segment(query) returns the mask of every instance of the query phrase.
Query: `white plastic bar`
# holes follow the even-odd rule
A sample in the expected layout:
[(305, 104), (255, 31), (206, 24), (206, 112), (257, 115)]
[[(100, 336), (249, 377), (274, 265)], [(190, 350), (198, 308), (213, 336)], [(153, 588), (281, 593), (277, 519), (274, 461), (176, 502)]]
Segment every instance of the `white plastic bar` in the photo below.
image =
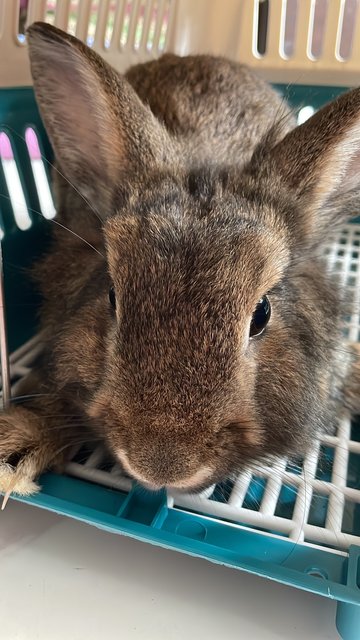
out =
[(257, 29), (257, 23), (255, 23), (256, 16), (255, 15), (255, 3), (247, 0), (240, 5), (239, 33), (238, 38), (237, 58), (245, 63), (246, 63), (255, 56), (255, 49), (254, 34)]
[(350, 423), (348, 419), (344, 418), (341, 422), (338, 429), (339, 443), (335, 450), (332, 474), (332, 478), (338, 490), (330, 493), (328, 508), (327, 512), (326, 527), (340, 533), (342, 525), (344, 504), (345, 500), (343, 490), (346, 486), (347, 479), (348, 459), (348, 444), (350, 437)]
[(277, 0), (277, 2), (271, 1), (269, 3), (268, 26), (266, 49), (265, 55), (269, 58), (276, 60), (279, 60), (281, 49), (283, 49), (283, 41), (281, 44), (281, 35), (283, 38), (284, 30), (284, 22), (285, 16), (286, 0)]
[(355, 24), (353, 36), (352, 49), (349, 60), (348, 59), (347, 63), (352, 66), (356, 66), (360, 58), (360, 5), (358, 1), (356, 11)]
[(348, 443), (349, 452), (360, 454), (360, 443), (351, 441), (351, 442)]
[(247, 62), (247, 56), (255, 56), (256, 58), (260, 57), (258, 49), (258, 43), (259, 21), (259, 8), (260, 0), (254, 0), (253, 4), (252, 13), (252, 18), (247, 25), (246, 21), (242, 18), (242, 26), (243, 28), (247, 26), (251, 40), (246, 39), (247, 48), (243, 52), (244, 57), (243, 59), (246, 64)]
[[(159, 51), (163, 52), (168, 50), (169, 48), (170, 35), (174, 24), (174, 20), (175, 8), (176, 0), (167, 0), (167, 2), (165, 3), (161, 21), (161, 28), (163, 24), (167, 12), (167, 26), (166, 30), (164, 43), (163, 47), (159, 47)], [(160, 32), (160, 38), (161, 36), (161, 30)], [(160, 46), (160, 39), (159, 44)]]
[(121, 34), (124, 22), (126, 4), (126, 0), (118, 0), (115, 13), (114, 20), (114, 25), (113, 30), (112, 37), (109, 49), (113, 52), (120, 52), (120, 42)]
[(110, 474), (114, 476), (123, 476), (124, 474), (124, 473), (120, 466), (116, 464), (114, 464), (110, 471)]
[[(177, 495), (175, 505), (187, 509), (200, 511), (202, 513), (206, 513), (219, 518), (226, 518), (230, 520), (241, 522), (245, 522), (250, 525), (255, 526), (260, 528), (276, 530), (287, 535), (290, 535), (293, 525), (291, 520), (273, 515), (264, 515), (260, 512), (244, 508), (235, 508), (227, 503), (217, 502), (213, 500), (203, 500), (199, 497), (194, 496), (189, 496), (184, 494), (180, 499)], [(203, 503), (208, 503), (205, 512), (203, 511), (205, 504)]]
[(89, 469), (78, 464), (70, 462), (66, 468), (66, 472), (70, 475), (105, 486), (110, 488), (128, 492), (132, 489), (132, 482), (130, 479), (123, 476), (115, 476), (103, 471), (96, 469)]
[(261, 514), (265, 516), (273, 514), (275, 511), (283, 484), (283, 480), (282, 477), (286, 467), (287, 462), (284, 458), (274, 466), (273, 473), (269, 476), (261, 503), (261, 509), (260, 507)]
[(46, 0), (30, 0), (28, 7), (26, 25), (27, 26), (31, 24), (36, 21), (44, 20), (46, 9)]
[(293, 59), (302, 61), (304, 65), (308, 63), (309, 58), (308, 56), (310, 48), (310, 40), (312, 33), (311, 21), (313, 17), (314, 6), (315, 0), (302, 0), (297, 3), (297, 15), (296, 28), (295, 43)]
[(98, 446), (91, 454), (84, 464), (85, 467), (90, 468), (95, 467), (101, 464), (105, 459), (105, 450), (100, 446)]
[[(19, 27), (19, 18), (20, 4), (20, 0), (12, 0), (12, 9), (11, 16), (9, 13), (8, 24), (7, 28), (10, 30), (8, 34), (13, 44), (17, 44), (22, 47), (22, 43), (19, 43), (18, 37)], [(10, 1), (8, 0), (8, 5)], [(4, 35), (5, 37), (5, 32)]]
[(340, 53), (340, 49), (342, 38), (342, 34), (344, 26), (344, 20), (345, 10), (346, 0), (341, 0), (340, 12), (339, 14), (338, 25), (338, 29), (336, 41), (336, 47), (335, 54), (336, 58), (340, 60), (341, 58)]
[[(166, 10), (168, 6), (168, 0), (158, 0), (157, 5), (157, 13), (153, 45), (153, 51), (159, 51), (160, 39), (162, 28), (163, 22)], [(174, 6), (173, 2), (170, 6)], [(169, 32), (169, 28), (170, 24), (168, 27), (168, 34)]]
[(107, 26), (107, 22), (109, 17), (110, 0), (102, 0), (98, 5), (98, 11), (94, 41), (94, 48), (98, 48), (102, 55), (105, 48), (105, 38)]
[(350, 502), (359, 503), (360, 505), (360, 490), (347, 487), (344, 487), (343, 492), (345, 498)]
[(33, 362), (34, 358), (41, 352), (41, 336), (39, 333), (30, 340), (20, 347), (10, 355), (10, 363), (13, 365), (20, 361), (29, 363)]
[(304, 538), (304, 526), (308, 519), (313, 493), (312, 481), (315, 477), (318, 462), (320, 446), (320, 442), (315, 442), (311, 452), (306, 457), (303, 467), (303, 483), (299, 486), (292, 518), (293, 526), (291, 533), (291, 538), (298, 541), (302, 541)]
[(78, 8), (78, 13), (76, 25), (76, 37), (86, 42), (88, 31), (91, 10), (91, 6), (92, 0), (80, 0)]
[(37, 193), (41, 212), (46, 219), (52, 219), (55, 217), (56, 213), (47, 175), (45, 169), (43, 158), (35, 130), (29, 127), (25, 131), (25, 138)]
[(153, 0), (146, 0), (143, 4), (144, 10), (142, 29), (141, 37), (139, 45), (139, 49), (146, 50), (149, 32), (153, 10)]
[(348, 549), (350, 545), (359, 545), (360, 540), (359, 536), (340, 532), (335, 532), (328, 529), (307, 524), (304, 527), (305, 538), (314, 543), (318, 543), (319, 546), (324, 545), (331, 545), (338, 549)]
[(68, 26), (69, 16), (69, 12), (70, 8), (71, 0), (57, 0), (56, 4), (55, 13), (55, 26), (61, 29), (66, 31)]
[(128, 30), (128, 36), (126, 45), (126, 49), (133, 51), (136, 51), (135, 44), (136, 37), (136, 33), (138, 26), (139, 17), (141, 5), (141, 0), (132, 0), (131, 9), (130, 20)]
[(32, 223), (29, 213), (24, 194), (17, 166), (12, 151), (11, 143), (5, 133), (0, 133), (1, 141), (1, 145), (3, 149), (8, 149), (7, 153), (3, 152), (1, 156), (1, 162), (7, 187), (16, 224), (18, 228), (24, 231), (30, 228)]
[(342, 8), (343, 0), (330, 0), (332, 1), (327, 3), (327, 13), (323, 44), (323, 50), (320, 58), (326, 60), (327, 63), (331, 61), (336, 62), (338, 59), (336, 55), (339, 47), (339, 38), (340, 34), (339, 29), (341, 25), (340, 19), (342, 14)]
[(54, 205), (45, 168), (42, 160), (31, 160), (31, 165), (36, 186), (41, 212), (46, 219), (54, 219), (56, 212)]
[(228, 504), (236, 508), (241, 507), (248, 491), (252, 476), (251, 471), (246, 471), (239, 476), (236, 481), (228, 501)]

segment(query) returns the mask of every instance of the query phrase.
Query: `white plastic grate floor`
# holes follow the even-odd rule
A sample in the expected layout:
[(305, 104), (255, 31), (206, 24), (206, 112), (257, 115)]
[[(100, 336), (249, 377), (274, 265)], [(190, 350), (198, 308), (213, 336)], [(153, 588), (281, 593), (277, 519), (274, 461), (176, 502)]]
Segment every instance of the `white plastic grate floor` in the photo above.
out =
[[(293, 463), (285, 459), (279, 459), (270, 466), (257, 467), (255, 472), (249, 469), (233, 480), (210, 488), (200, 495), (168, 494), (168, 507), (197, 512), (209, 517), (225, 520), (235, 525), (255, 528), (268, 535), (285, 536), (299, 543), (330, 547), (344, 552), (351, 544), (360, 544), (360, 426), (348, 417), (343, 417), (336, 434), (321, 436), (304, 460)], [(338, 272), (341, 283), (348, 288), (352, 296), (353, 306), (352, 314), (344, 320), (344, 330), (349, 339), (355, 341), (360, 340), (360, 225), (352, 224), (344, 227), (327, 247), (325, 251), (330, 268)], [(119, 465), (109, 460), (102, 446), (90, 452), (86, 447), (81, 449), (66, 468), (69, 475), (127, 492), (131, 489), (132, 482), (124, 473)], [(38, 336), (22, 347), (10, 357), (14, 397), (18, 379), (29, 372), (35, 356), (41, 349), (41, 342)]]

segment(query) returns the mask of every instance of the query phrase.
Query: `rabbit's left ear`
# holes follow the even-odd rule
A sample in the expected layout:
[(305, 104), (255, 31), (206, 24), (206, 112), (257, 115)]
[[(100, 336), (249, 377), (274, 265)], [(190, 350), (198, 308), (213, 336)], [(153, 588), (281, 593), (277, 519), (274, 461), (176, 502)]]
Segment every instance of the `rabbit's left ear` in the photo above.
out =
[(303, 233), (309, 243), (317, 243), (332, 226), (342, 223), (355, 215), (360, 204), (360, 87), (342, 95), (316, 113), (307, 121), (287, 134), (272, 150), (269, 154), (267, 169), (273, 177), (277, 177), (284, 186), (299, 203), (300, 217), (299, 223)]
[(96, 207), (105, 218), (110, 213), (116, 186), (128, 176), (143, 172), (170, 160), (172, 152), (172, 143), (165, 129), (142, 102), (125, 78), (117, 73), (92, 50), (77, 39), (46, 23), (34, 23), (27, 31), (31, 69), (37, 101), (59, 165), (66, 178), (88, 199), (96, 202)]

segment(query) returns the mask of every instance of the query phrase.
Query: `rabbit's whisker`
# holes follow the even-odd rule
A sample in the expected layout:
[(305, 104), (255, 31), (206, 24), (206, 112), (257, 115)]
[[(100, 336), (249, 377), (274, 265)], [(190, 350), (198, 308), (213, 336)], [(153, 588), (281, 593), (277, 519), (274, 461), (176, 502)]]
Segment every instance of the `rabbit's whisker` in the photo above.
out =
[[(58, 226), (67, 231), (76, 237), (83, 242), (92, 249), (100, 256), (105, 260), (105, 256), (93, 245), (81, 236), (71, 229), (67, 227), (63, 224), (54, 218), (50, 219), (51, 220), (46, 220), (41, 212), (35, 209), (29, 207), (29, 211), (38, 215), (43, 219)], [(0, 194), (0, 197), (8, 200), (14, 202), (10, 197), (4, 194)]]

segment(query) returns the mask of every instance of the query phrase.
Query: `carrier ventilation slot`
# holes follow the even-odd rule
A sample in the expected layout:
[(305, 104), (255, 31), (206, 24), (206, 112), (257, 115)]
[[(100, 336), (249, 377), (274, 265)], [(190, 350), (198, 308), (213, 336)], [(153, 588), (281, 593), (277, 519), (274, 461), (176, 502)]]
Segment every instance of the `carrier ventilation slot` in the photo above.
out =
[(30, 160), (31, 167), (38, 197), (41, 214), (47, 219), (52, 219), (55, 217), (56, 213), (48, 179), (45, 168), (44, 163), (39, 144), (38, 138), (34, 129), (30, 127), (28, 127), (25, 132), (25, 139)]
[(71, 0), (71, 4), (69, 12), (67, 18), (67, 32), (74, 36), (76, 35), (78, 18), (79, 17), (80, 3), (81, 0)]
[(300, 42), (307, 42), (307, 57), (312, 60), (319, 60), (324, 57), (334, 57), (339, 61), (345, 61), (351, 58), (357, 20), (360, 19), (359, 13), (360, 9), (358, 0), (342, 0), (341, 2), (325, 0), (285, 0), (276, 2), (269, 0), (255, 0), (253, 11), (253, 53), (255, 57), (272, 56), (277, 52), (282, 58), (291, 59), (297, 52), (297, 48)]
[[(50, 220), (54, 218), (56, 214), (48, 177), (36, 130), (32, 127), (27, 127), (22, 133), (14, 131), (0, 131), (0, 208), (4, 213), (4, 218), (11, 223), (11, 218), (19, 230), (26, 231), (43, 218)], [(1, 218), (0, 223), (0, 235), (6, 233), (6, 228)]]
[(24, 43), (26, 39), (25, 33), (27, 24), (35, 20), (41, 20), (56, 26), (81, 39), (89, 45), (105, 50), (161, 53), (165, 48), (169, 27), (171, 26), (173, 10), (175, 0), (112, 0), (105, 2), (98, 0), (75, 0), (60, 2), (56, 0), (48, 0), (42, 4), (42, 11), (36, 4), (36, 12), (32, 11), (33, 3), (29, 0), (20, 0), (18, 19), (18, 43)]
[(9, 199), (14, 218), (16, 225), (20, 230), (24, 231), (30, 228), (32, 223), (29, 213), (20, 177), (17, 163), (14, 156), (13, 146), (9, 137), (6, 132), (0, 132), (0, 159), (8, 195), (3, 193), (0, 197)]

